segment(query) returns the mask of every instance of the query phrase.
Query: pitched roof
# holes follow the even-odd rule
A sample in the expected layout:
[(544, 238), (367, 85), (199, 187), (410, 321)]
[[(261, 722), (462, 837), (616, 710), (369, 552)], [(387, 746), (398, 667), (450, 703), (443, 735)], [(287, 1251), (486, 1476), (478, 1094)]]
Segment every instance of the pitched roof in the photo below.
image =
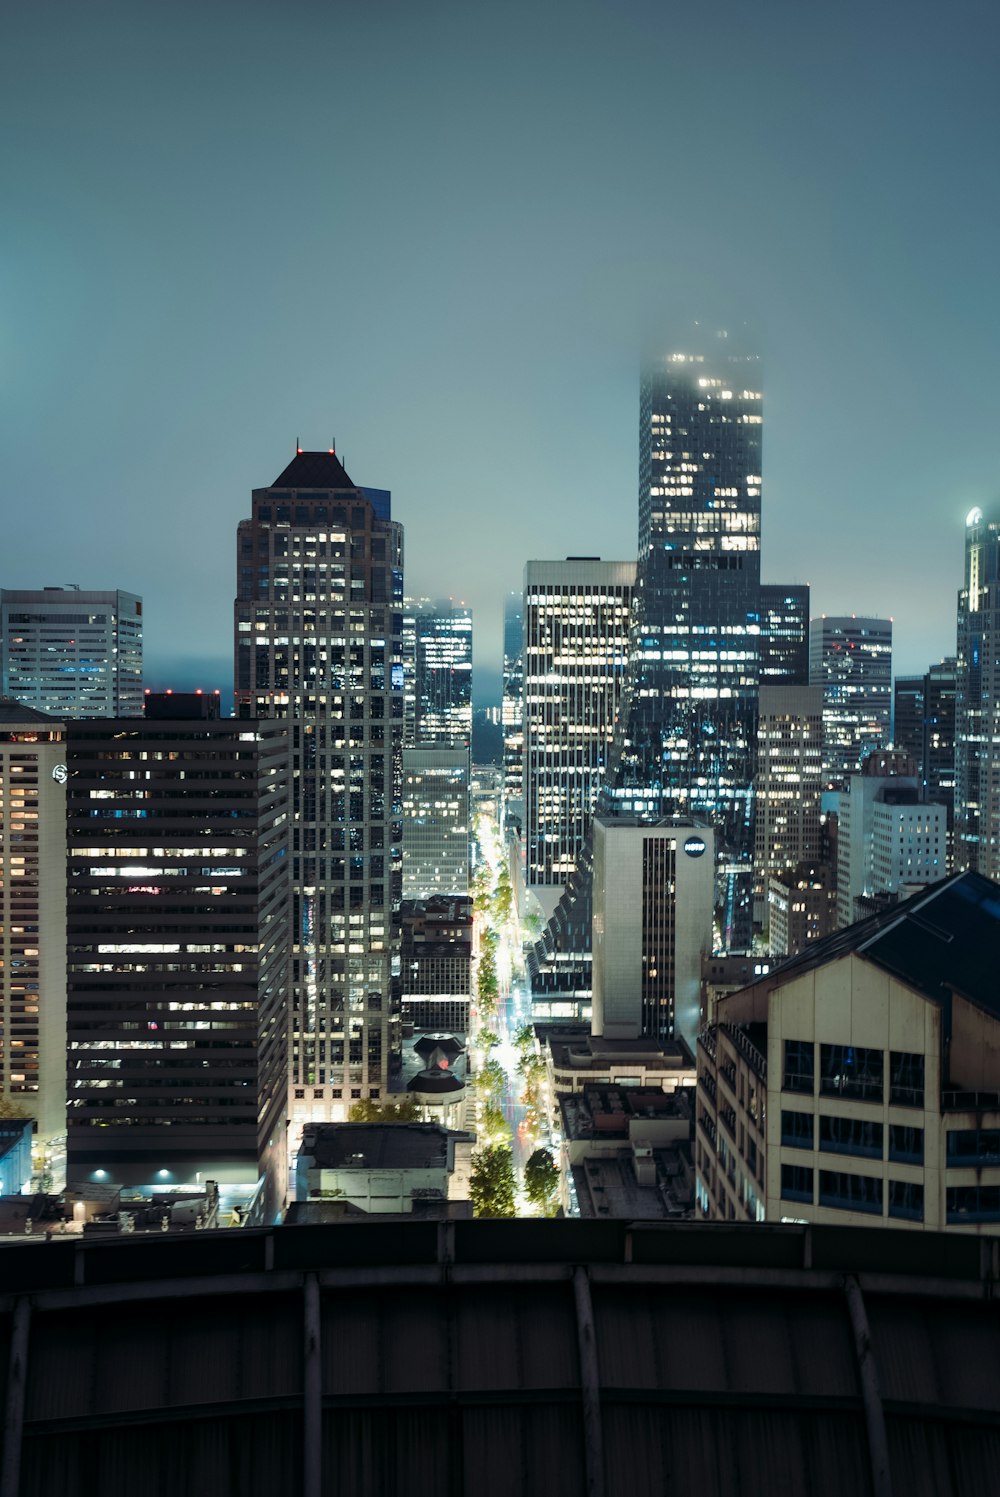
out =
[(43, 723), (60, 724), (62, 720), (50, 714), (43, 712), (9, 697), (0, 697), (0, 723), (15, 725), (34, 723)]
[(982, 1009), (1000, 1017), (1000, 978), (997, 971), (1000, 952), (1000, 886), (975, 872), (959, 872), (902, 902), (809, 945), (803, 952), (774, 968), (764, 981), (770, 988), (852, 952), (889, 972), (937, 1003), (945, 1000), (950, 992), (957, 992)]
[(355, 489), (355, 485), (334, 453), (323, 451), (299, 451), (270, 487), (275, 488), (340, 490)]

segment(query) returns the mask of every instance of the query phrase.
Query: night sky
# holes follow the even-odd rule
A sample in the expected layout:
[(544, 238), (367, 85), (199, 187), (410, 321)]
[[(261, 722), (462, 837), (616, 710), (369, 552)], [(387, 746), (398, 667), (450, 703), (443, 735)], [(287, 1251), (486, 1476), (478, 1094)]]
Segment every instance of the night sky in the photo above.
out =
[(994, 4), (842, 3), (543, 0), (364, 0), (64, 3), (6, 6), (0, 67), (0, 310), (2, 586), (122, 586), (145, 596), (149, 683), (230, 688), (236, 521), (249, 513), (250, 489), (272, 483), (295, 449), (336, 446), (355, 483), (392, 488), (394, 513), (406, 526), (407, 592), (460, 597), (475, 609), (478, 698), (496, 689), (502, 600), (529, 558), (635, 555), (639, 349), (692, 346), (692, 324), (733, 329), (760, 350), (765, 397), (764, 580), (811, 582), (814, 612), (889, 613), (896, 621), (895, 668), (905, 674), (953, 652), (965, 513), (1000, 492), (1000, 298), (997, 289), (1000, 20)]

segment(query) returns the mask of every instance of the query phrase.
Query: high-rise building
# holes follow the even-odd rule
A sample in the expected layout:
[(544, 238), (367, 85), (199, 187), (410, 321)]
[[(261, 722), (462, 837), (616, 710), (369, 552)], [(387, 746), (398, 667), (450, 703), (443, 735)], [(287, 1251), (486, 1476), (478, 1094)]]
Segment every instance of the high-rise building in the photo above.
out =
[(593, 823), (593, 1035), (611, 1040), (645, 1039), (657, 1046), (681, 1036), (693, 1050), (699, 1029), (702, 959), (711, 953), (714, 890), (713, 833), (710, 827), (687, 819), (663, 820), (657, 823), (598, 816)]
[(549, 916), (574, 868), (589, 827), (608, 765), (627, 667), (635, 564), (580, 557), (559, 562), (529, 561), (525, 567), (523, 602), (524, 638), (524, 841), (527, 885)]
[(293, 1119), (343, 1120), (352, 1101), (379, 1096), (399, 1078), (399, 912), (402, 872), (402, 529), (393, 521), (385, 491), (364, 491), (353, 483), (333, 452), (298, 452), (273, 485), (253, 492), (251, 517), (238, 526), (239, 586), (236, 608), (236, 685), (239, 716), (288, 720), (292, 737), (293, 789), (293, 943), (290, 991), (290, 1106)]
[[(804, 685), (761, 685), (759, 700), (759, 730), (756, 790), (755, 847), (755, 925), (761, 929), (767, 922), (768, 878), (804, 862), (816, 862), (820, 854), (820, 806), (822, 783), (823, 694), (821, 688)], [(769, 949), (786, 954), (787, 948), (771, 945)]]
[(403, 899), (410, 900), (469, 892), (470, 827), (470, 765), (468, 748), (431, 744), (403, 748)]
[(150, 698), (147, 719), (103, 719), (69, 724), (66, 738), (68, 858), (67, 932), (68, 1178), (73, 1181), (109, 1179), (125, 1185), (268, 1179), (270, 1208), (278, 1210), (285, 1192), (289, 906), (289, 726), (281, 722), (220, 719), (215, 697), (175, 695)]
[(468, 747), (471, 741), (472, 719), (472, 611), (449, 600), (434, 601), (422, 599), (405, 601), (403, 631), (404, 677), (406, 684), (405, 731), (406, 744)]
[(760, 685), (807, 685), (809, 680), (810, 590), (808, 584), (761, 584)]
[(896, 676), (893, 685), (893, 703), (892, 744), (893, 748), (912, 757), (916, 764), (918, 776), (922, 776), (923, 766), (925, 702), (925, 676)]
[(128, 592), (83, 590), (73, 585), (30, 590), (0, 590), (0, 689), (4, 695), (63, 720), (94, 716), (141, 716), (143, 708), (143, 626), (141, 598)]
[(978, 506), (967, 515), (964, 578), (958, 601), (958, 641), (956, 679), (955, 867), (973, 869), (991, 878), (1000, 877), (1000, 506), (989, 519)]
[(512, 817), (520, 824), (523, 819), (523, 600), (522, 593), (512, 592), (505, 597), (503, 617), (503, 664), (501, 718), (503, 747), (505, 819)]
[(827, 788), (841, 789), (848, 776), (858, 771), (869, 752), (887, 747), (890, 739), (892, 631), (892, 620), (870, 617), (825, 615), (810, 622), (810, 683), (824, 688), (824, 777)]
[(954, 868), (954, 813), (955, 791), (955, 727), (957, 664), (953, 656), (930, 666), (924, 678), (924, 729), (922, 758), (924, 795), (927, 801), (946, 806), (948, 826), (948, 871)]
[(947, 818), (944, 806), (924, 802), (914, 760), (898, 751), (868, 757), (861, 774), (849, 776), (846, 789), (839, 795), (838, 824), (838, 922), (843, 928), (858, 919), (856, 902), (865, 896), (896, 894), (906, 886), (934, 883), (945, 877), (947, 869)]
[(653, 819), (669, 813), (707, 819), (716, 827), (724, 944), (748, 948), (752, 925), (753, 786), (760, 658), (760, 556), (762, 405), (755, 359), (729, 358), (721, 352), (713, 355), (674, 353), (647, 367), (641, 382), (638, 581), (620, 755), (600, 804), (604, 811)]
[(64, 1133), (66, 1124), (66, 768), (65, 724), (40, 712), (5, 698), (0, 700), (0, 1092), (37, 1122), (38, 1142), (48, 1142)]

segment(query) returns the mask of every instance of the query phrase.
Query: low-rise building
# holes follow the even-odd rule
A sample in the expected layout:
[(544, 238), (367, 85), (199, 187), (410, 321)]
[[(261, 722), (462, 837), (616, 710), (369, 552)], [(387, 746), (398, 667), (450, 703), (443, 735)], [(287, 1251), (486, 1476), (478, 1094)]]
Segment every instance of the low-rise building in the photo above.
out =
[(361, 1123), (333, 1124), (307, 1124), (296, 1161), (296, 1200), (340, 1199), (370, 1214), (411, 1213), (424, 1201), (470, 1200), (471, 1155), (475, 1140), (474, 1134), (427, 1123)]
[(773, 955), (780, 957), (796, 955), (809, 944), (833, 932), (837, 926), (837, 894), (834, 868), (829, 864), (801, 862), (797, 866), (769, 876), (767, 888), (769, 948)]
[(695, 1058), (685, 1041), (679, 1037), (673, 1042), (658, 1046), (644, 1040), (614, 1040), (592, 1035), (586, 1023), (567, 1024), (535, 1024), (535, 1030), (546, 1064), (550, 1095), (580, 1093), (590, 1086), (636, 1087), (670, 1093), (683, 1086), (694, 1086)]
[(560, 1175), (563, 1207), (585, 1218), (642, 1219), (679, 1219), (693, 1215), (695, 1185), (692, 1150), (693, 1090), (685, 1088), (668, 1095), (659, 1090), (591, 1084), (583, 1092), (559, 1098), (562, 1131)]
[(719, 1001), (718, 1022), (699, 1037), (696, 1146), (699, 1217), (712, 1219), (896, 1224), (912, 1228), (1000, 1232), (1000, 990), (996, 978), (1000, 943), (1000, 886), (968, 871), (812, 945), (749, 987)]

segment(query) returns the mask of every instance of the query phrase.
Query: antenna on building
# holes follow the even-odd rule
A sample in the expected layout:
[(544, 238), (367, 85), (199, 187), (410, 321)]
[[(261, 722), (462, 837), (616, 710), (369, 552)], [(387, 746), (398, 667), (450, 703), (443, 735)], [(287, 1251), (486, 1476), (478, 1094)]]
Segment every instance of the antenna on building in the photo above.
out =
[(331, 455), (336, 455), (336, 445), (335, 438), (332, 438), (330, 448), (329, 450)]
[(301, 455), (302, 449), (300, 444), (300, 440), (297, 436), (296, 441), (296, 455)]

